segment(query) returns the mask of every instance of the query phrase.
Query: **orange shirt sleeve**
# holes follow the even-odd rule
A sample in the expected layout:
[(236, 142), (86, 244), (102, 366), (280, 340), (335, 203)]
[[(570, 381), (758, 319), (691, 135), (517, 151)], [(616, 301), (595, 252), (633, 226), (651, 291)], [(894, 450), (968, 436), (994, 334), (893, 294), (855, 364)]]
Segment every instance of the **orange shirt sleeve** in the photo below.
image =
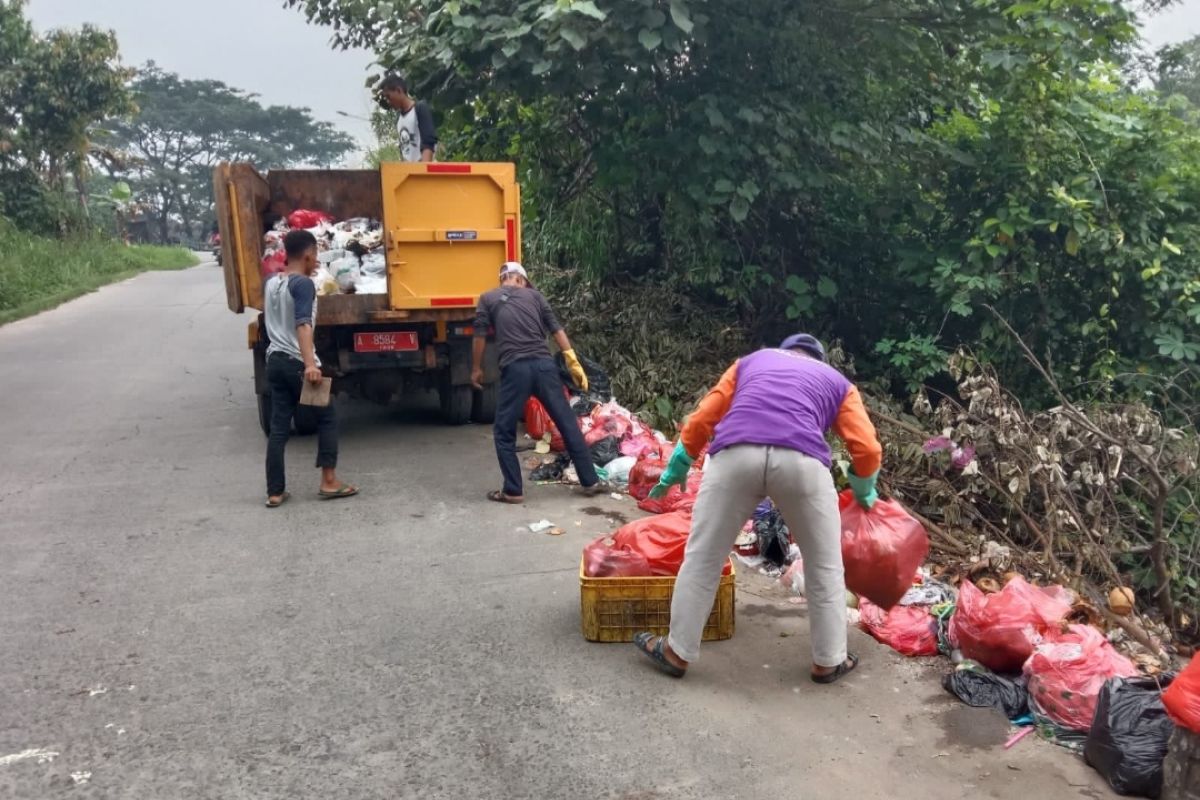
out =
[(882, 457), (882, 448), (857, 387), (851, 386), (842, 403), (832, 429), (845, 443), (850, 455), (854, 474), (859, 477), (869, 477), (880, 469)]
[(711, 439), (715, 428), (731, 406), (735, 390), (738, 364), (736, 361), (722, 376), (719, 381), (698, 404), (696, 411), (688, 417), (681, 431), (680, 438), (689, 456), (695, 459)]

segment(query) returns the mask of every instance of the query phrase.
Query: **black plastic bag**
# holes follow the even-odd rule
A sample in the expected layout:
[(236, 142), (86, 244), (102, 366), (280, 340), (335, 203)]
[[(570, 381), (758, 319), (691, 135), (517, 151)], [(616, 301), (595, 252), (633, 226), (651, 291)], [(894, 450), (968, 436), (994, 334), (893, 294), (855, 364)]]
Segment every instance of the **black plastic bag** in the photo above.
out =
[(1084, 753), (1086, 762), (1103, 775), (1113, 790), (1122, 795), (1138, 795), (1157, 799), (1161, 793), (1163, 778), (1163, 763), (1174, 727), (1161, 700), (1161, 691), (1169, 685), (1174, 676), (1164, 676), (1157, 678), (1113, 678), (1106, 682), (1099, 695), (1094, 719), (1086, 743)]
[(789, 531), (779, 510), (771, 505), (770, 509), (756, 513), (753, 528), (757, 538), (759, 553), (766, 561), (776, 567), (782, 567), (789, 563), (792, 539)]
[(620, 440), (614, 436), (610, 436), (598, 441), (590, 447), (590, 454), (592, 463), (601, 467), (615, 460), (621, 456), (619, 448)]
[(589, 405), (606, 403), (612, 400), (611, 379), (599, 364), (576, 351), (581, 365), (588, 379), (589, 387), (586, 393), (582, 392), (574, 385), (574, 380), (566, 366), (565, 359), (561, 352), (556, 356), (556, 360), (562, 380), (573, 395), (582, 395), (586, 397)]
[(993, 708), (1004, 714), (1010, 720), (1019, 718), (1029, 713), (1029, 696), (1025, 687), (996, 674), (969, 669), (958, 669), (943, 676), (942, 684), (946, 690), (960, 699), (968, 706), (980, 708)]
[(531, 472), (529, 477), (533, 481), (537, 482), (558, 481), (562, 479), (566, 467), (570, 461), (569, 456), (562, 454), (553, 461), (546, 462), (534, 468)]

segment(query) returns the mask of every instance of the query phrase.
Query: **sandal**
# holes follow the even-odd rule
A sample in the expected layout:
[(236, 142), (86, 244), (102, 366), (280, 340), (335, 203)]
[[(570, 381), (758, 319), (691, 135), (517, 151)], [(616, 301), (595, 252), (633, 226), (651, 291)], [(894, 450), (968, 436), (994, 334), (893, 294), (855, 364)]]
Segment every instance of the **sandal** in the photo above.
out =
[(354, 496), (358, 494), (358, 489), (352, 485), (346, 484), (342, 484), (337, 490), (331, 491), (320, 490), (318, 494), (319, 498), (323, 500), (327, 500), (350, 497)]
[(859, 660), (857, 655), (849, 653), (846, 660), (841, 663), (831, 672), (823, 675), (811, 674), (811, 677), (814, 682), (820, 684), (831, 684), (853, 671), (858, 666)]
[(647, 632), (636, 634), (633, 641), (635, 645), (641, 653), (653, 661), (656, 667), (670, 676), (681, 679), (686, 673), (686, 668), (679, 667), (668, 660), (663, 650), (666, 640), (665, 636), (657, 636), (657, 643), (653, 648), (649, 647), (650, 642), (656, 638), (654, 634)]
[(276, 498), (268, 497), (265, 504), (266, 508), (277, 508), (290, 499), (290, 492), (285, 491)]
[(517, 505), (522, 504), (524, 500), (523, 496), (511, 496), (506, 494), (501, 490), (494, 490), (487, 493), (487, 499), (494, 502)]

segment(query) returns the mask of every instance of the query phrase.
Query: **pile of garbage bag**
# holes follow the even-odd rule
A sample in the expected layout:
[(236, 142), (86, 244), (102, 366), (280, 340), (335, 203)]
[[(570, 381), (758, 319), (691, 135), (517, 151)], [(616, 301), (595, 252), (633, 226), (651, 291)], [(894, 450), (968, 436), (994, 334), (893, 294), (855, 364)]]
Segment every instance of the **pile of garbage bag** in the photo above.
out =
[(319, 267), (312, 277), (319, 295), (346, 294), (385, 294), (387, 290), (387, 269), (383, 243), (383, 231), (380, 221), (364, 218), (353, 218), (339, 222), (323, 212), (300, 208), (280, 220), (264, 236), (261, 267), (264, 282), (270, 275), (286, 270), (286, 256), (283, 246), (284, 236), (293, 229), (306, 229), (317, 239)]

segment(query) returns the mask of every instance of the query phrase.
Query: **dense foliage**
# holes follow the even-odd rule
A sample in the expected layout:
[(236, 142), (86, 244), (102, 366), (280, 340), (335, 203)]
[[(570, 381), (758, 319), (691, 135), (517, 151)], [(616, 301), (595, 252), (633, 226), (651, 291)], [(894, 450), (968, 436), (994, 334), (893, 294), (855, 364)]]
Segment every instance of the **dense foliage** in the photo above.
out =
[(869, 365), (914, 385), (943, 367), (947, 350), (966, 342), (998, 360), (1004, 374), (1030, 386), (1021, 361), (979, 307), (996, 304), (1058, 369), (1101, 386), (1121, 370), (1158, 369), (1167, 359), (1193, 368), (1200, 356), (1198, 283), (1200, 143), (1196, 128), (1152, 95), (1134, 90), (1122, 76), (1137, 43), (1134, 19), (1122, 5), (1102, 0), (782, 3), (703, 0), (428, 2), (292, 0), (314, 20), (334, 25), (340, 43), (371, 46), (406, 73), (447, 120), (443, 127), (458, 156), (515, 158), (521, 163), (537, 257), (597, 281), (677, 278), (698, 299), (724, 304), (757, 342), (801, 326), (839, 337)]
[[(25, 0), (0, 0), (0, 214), (30, 229), (54, 234), (83, 224), (88, 212), (85, 186), (89, 170), (89, 157), (93, 155), (92, 128), (101, 119), (133, 109), (125, 86), (128, 72), (120, 65), (117, 43), (114, 34), (86, 25), (77, 31), (52, 31), (42, 36), (35, 33), (24, 15)], [(77, 207), (68, 206), (63, 197), (70, 177), (79, 202)]]

